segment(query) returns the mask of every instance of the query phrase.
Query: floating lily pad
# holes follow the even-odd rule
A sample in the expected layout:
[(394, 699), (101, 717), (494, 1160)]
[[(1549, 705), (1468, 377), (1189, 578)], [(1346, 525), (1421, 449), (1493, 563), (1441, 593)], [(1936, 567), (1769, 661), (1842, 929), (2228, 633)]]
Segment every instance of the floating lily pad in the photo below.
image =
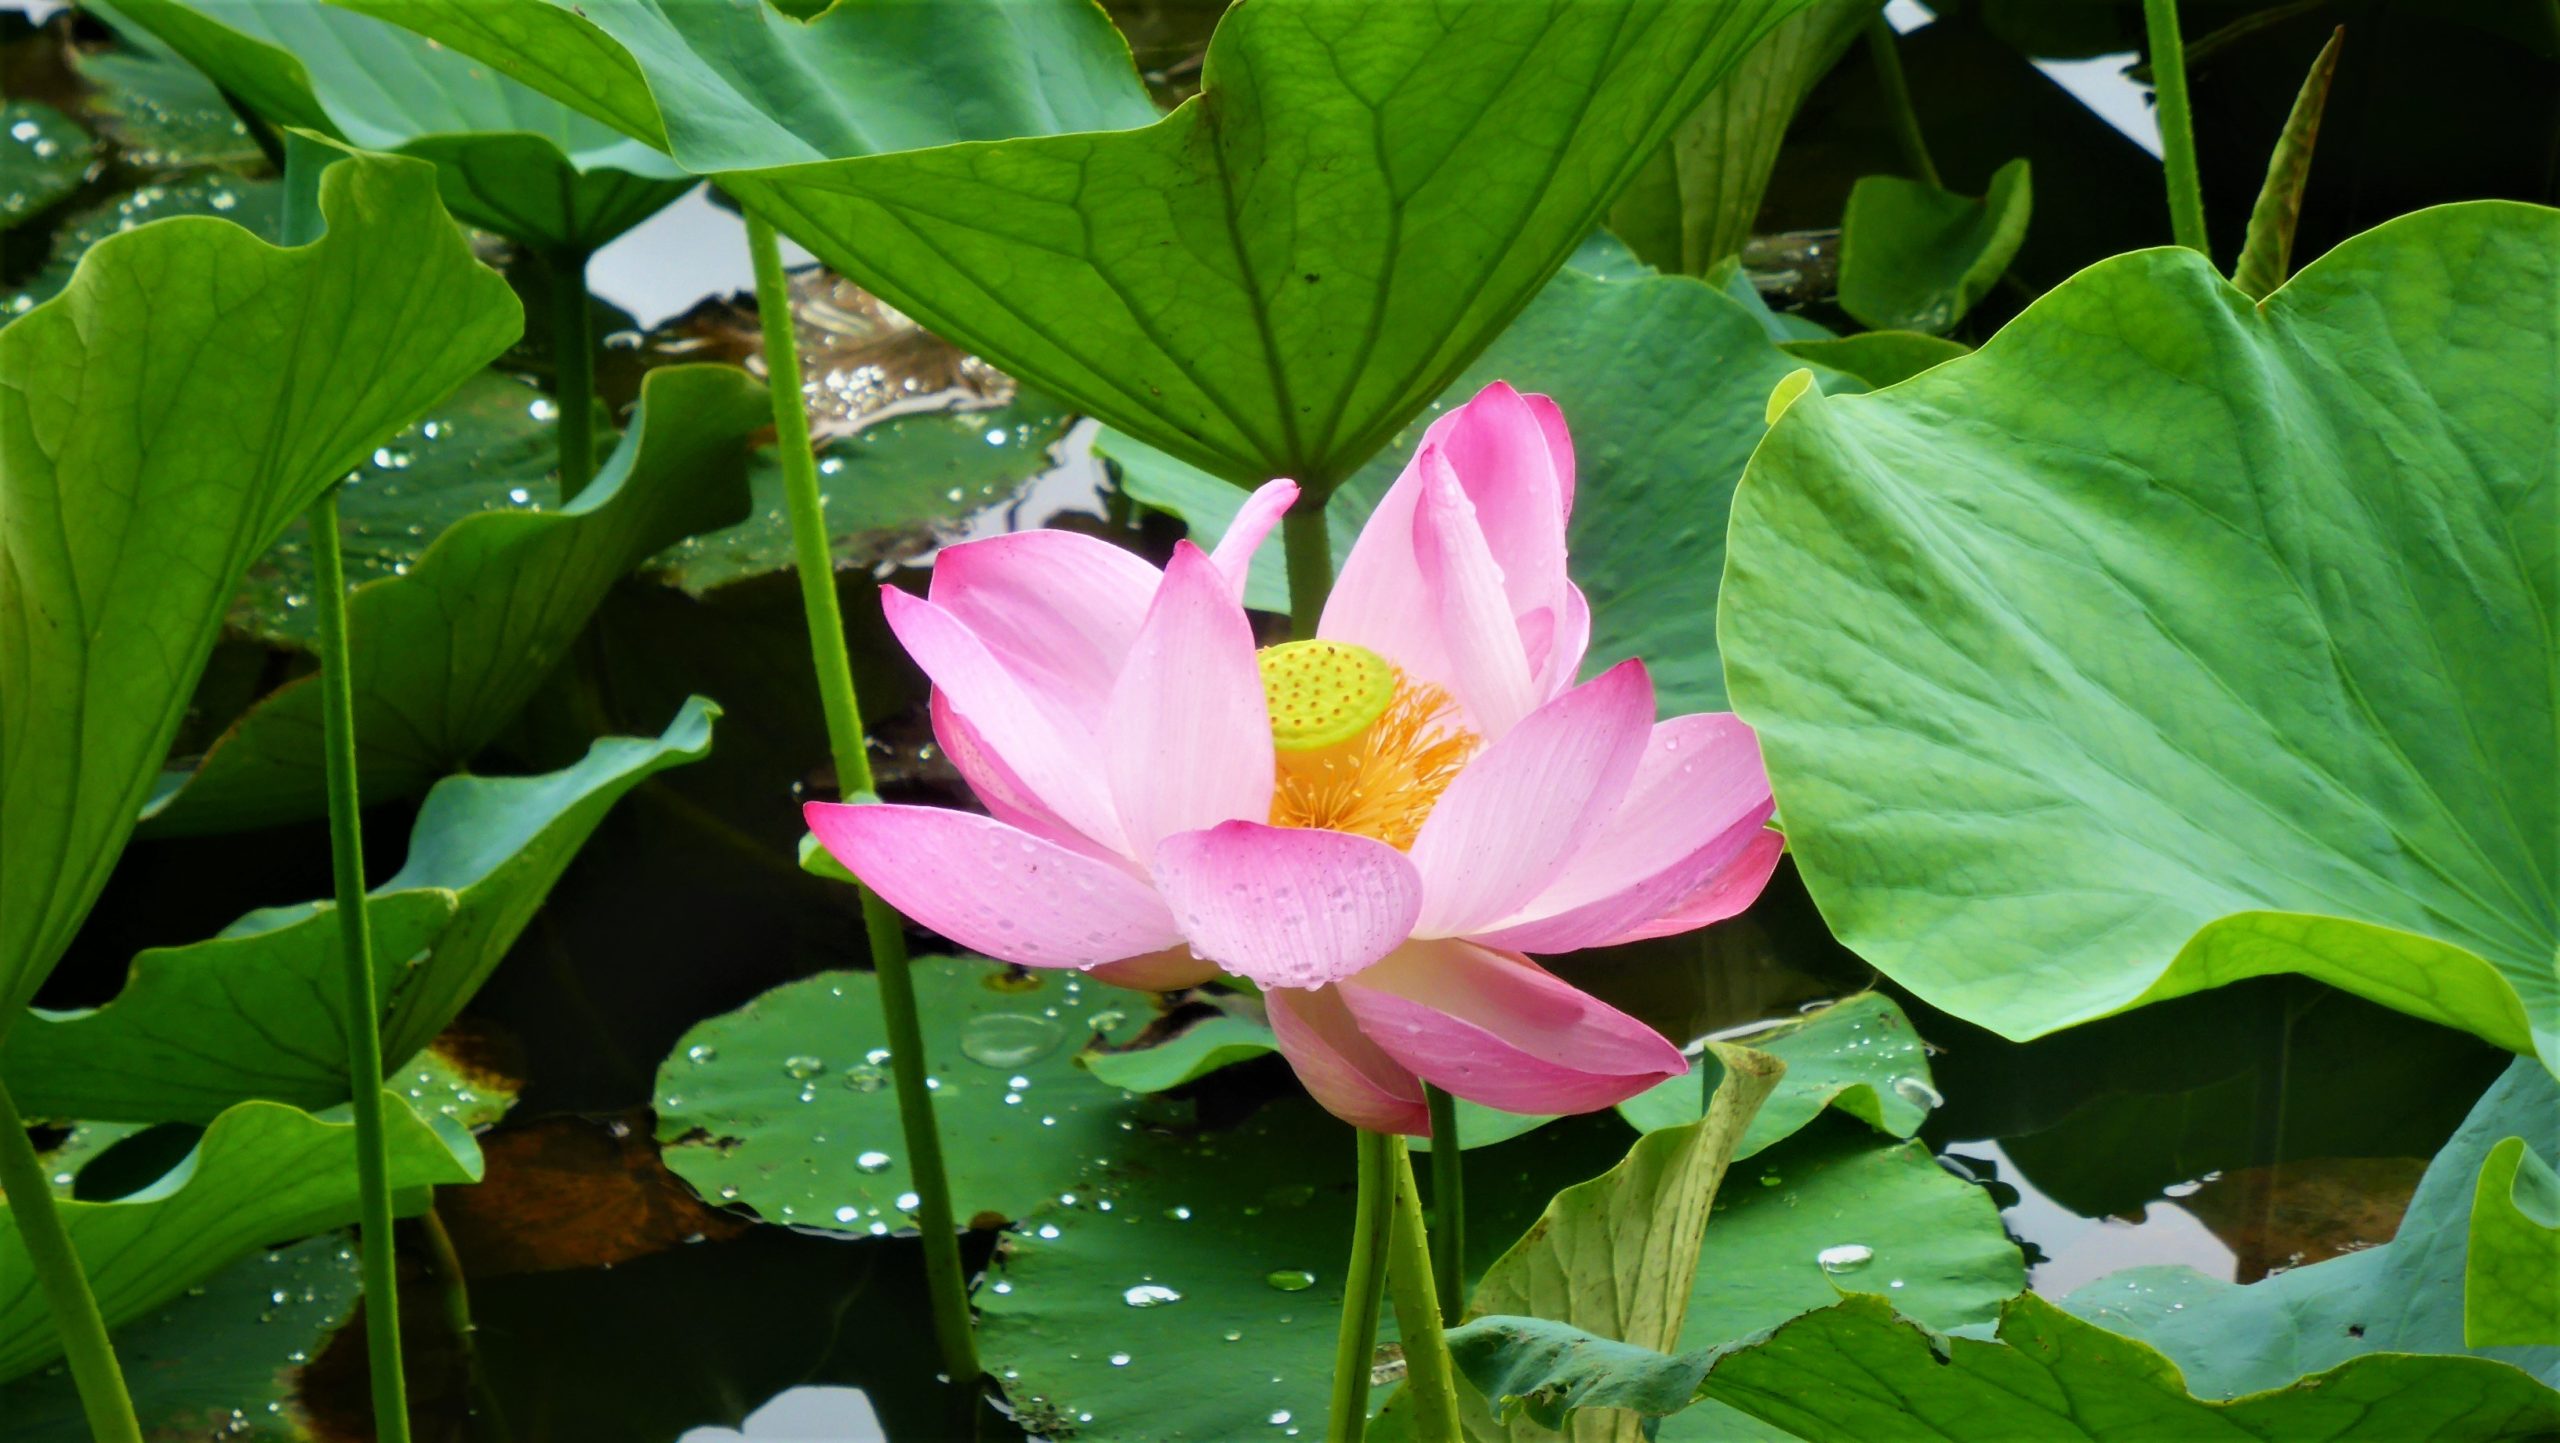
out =
[(52, 250), (45, 266), (4, 302), (6, 315), (20, 315), (60, 293), (67, 286), (81, 258), (100, 242), (156, 220), (179, 216), (209, 216), (232, 221), (260, 238), (272, 240), (280, 234), (282, 192), (277, 182), (244, 180), (227, 172), (213, 171), (163, 183), (150, 183), (86, 210), (76, 212), (53, 236)]
[[(342, 1032), (344, 975), (334, 903), (323, 901), (254, 912), (211, 941), (141, 953), (119, 997), (81, 1014), (34, 1011), (10, 1030), (0, 1049), (11, 1092), (35, 1114), (99, 1119), (203, 1121), (249, 1097), (323, 1108), (345, 1100), (349, 1077)], [(496, 966), (574, 855), (616, 800), (650, 776), (707, 754), (715, 708), (697, 699), (656, 739), (609, 738), (596, 743), (580, 764), (530, 778), (456, 777), (439, 784), (422, 803), (403, 868), (370, 894), (368, 909), (384, 1005), (384, 1056), (412, 1060), (393, 1074), (393, 1084), (433, 1113), (476, 1123), (493, 1098), (458, 1079), (444, 1084), (416, 1054), (449, 1025)]]
[(144, 42), (121, 49), (74, 52), (77, 69), (94, 90), (89, 106), (103, 134), (117, 146), (122, 164), (160, 173), (203, 166), (238, 166), (263, 162), (264, 156), (237, 115), (222, 99), (218, 88), (184, 60), (144, 37)]
[(1150, 1045), (1126, 1051), (1090, 1050), (1079, 1057), (1081, 1064), (1104, 1084), (1138, 1093), (1155, 1093), (1181, 1086), (1222, 1068), (1275, 1052), (1278, 1046), (1269, 1027), (1260, 1021), (1221, 1013), (1201, 1019)]
[(86, 180), (95, 147), (91, 137), (77, 123), (49, 105), (31, 101), (0, 102), (0, 227), (11, 226), (44, 210), (76, 191)]
[[(214, 1120), (188, 1160), (159, 1184), (119, 1201), (58, 1203), (108, 1325), (142, 1318), (236, 1258), (267, 1242), (329, 1230), (354, 1220), (357, 1210), (353, 1124), (326, 1120), (275, 1102), (240, 1103)], [(480, 1171), (478, 1153), (467, 1132), (447, 1121), (425, 1122), (389, 1093), (385, 1139), (392, 1186), (411, 1212), (424, 1205), (428, 1187), (475, 1181)], [(0, 1214), (0, 1378), (16, 1377), (58, 1355), (59, 1346), (13, 1221)]]
[[(0, 609), (23, 623), (0, 628), (1, 845), (12, 860), (0, 878), (0, 1007), (14, 1012), (33, 995), (100, 891), (177, 729), (239, 576), (282, 527), (376, 444), (483, 365), (513, 336), (520, 318), (502, 280), (476, 263), (434, 199), (432, 174), (416, 163), (358, 155), (329, 166), (319, 186), (326, 233), (310, 245), (282, 251), (223, 221), (181, 220), (100, 243), (64, 295), (0, 328)], [(139, 448), (135, 428), (185, 441)], [(116, 496), (123, 505), (74, 504), (74, 497)], [(396, 288), (370, 282), (386, 270), (403, 278)]]
[(2414, 214), (2344, 243), (2255, 305), (2188, 250), (2144, 251), (2100, 263), (2057, 289), (1978, 351), (1871, 397), (1802, 396), (1768, 436), (1736, 501), (1723, 630), (1738, 709), (1759, 731), (1793, 855), (1840, 941), (1938, 1007), (2017, 1038), (2250, 976), (2293, 970), (2560, 1066), (2560, 971), (2554, 971), (2560, 742), (2548, 620), (2560, 606), (2547, 513), (2560, 392), (2528, 381), (2560, 366), (2560, 211), (2481, 202)]
[[(1835, 1108), (1897, 1138), (1913, 1136), (1940, 1100), (1931, 1078), (1925, 1045), (1892, 999), (1865, 992), (1773, 1029), (1748, 1035), (1746, 1045), (1779, 1058), (1787, 1068), (1776, 1089), (1752, 1119), (1735, 1155), (1748, 1158), (1806, 1126), (1825, 1108)], [(1618, 1105), (1618, 1113), (1641, 1132), (1698, 1120), (1703, 1094), (1697, 1077), (1674, 1079)]]
[[(165, 1305), (118, 1328), (113, 1339), (145, 1439), (158, 1443), (214, 1437), (251, 1443), (309, 1443), (315, 1434), (295, 1394), (302, 1370), (353, 1313), (362, 1290), (357, 1253), (342, 1236), (324, 1235), (281, 1249), (253, 1254), (231, 1264)], [(59, 1365), (0, 1388), (0, 1411), (13, 1443), (90, 1443), (92, 1435), (67, 1371)]]
[[(420, 791), (473, 757), (513, 721), (616, 583), (644, 558), (677, 538), (737, 515), (748, 437), (769, 414), (763, 390), (733, 367), (684, 366), (650, 372), (630, 431), (577, 499), (551, 510), (479, 501), (441, 533), (409, 571), (378, 579), (352, 594), (348, 616), (362, 795), (376, 801)], [(317, 673), (288, 684), (252, 707), (188, 773), (166, 779), (144, 818), (154, 836), (233, 830), (323, 815), (328, 801)], [(496, 484), (464, 472), (467, 492)]]
[[(743, 1204), (771, 1221), (882, 1235), (904, 1226), (913, 1184), (894, 1091), (875, 981), (865, 974), (832, 972), (786, 985), (686, 1033), (658, 1071), (658, 1132), (670, 1167), (706, 1197)], [(1123, 1041), (1137, 1030), (1121, 993), (1071, 974), (1014, 971), (982, 959), (926, 956), (913, 962), (955, 1212), (1000, 1221), (1027, 1215), (1137, 1125), (1124, 1094), (1076, 1066), (1076, 1053), (1097, 1036)]]

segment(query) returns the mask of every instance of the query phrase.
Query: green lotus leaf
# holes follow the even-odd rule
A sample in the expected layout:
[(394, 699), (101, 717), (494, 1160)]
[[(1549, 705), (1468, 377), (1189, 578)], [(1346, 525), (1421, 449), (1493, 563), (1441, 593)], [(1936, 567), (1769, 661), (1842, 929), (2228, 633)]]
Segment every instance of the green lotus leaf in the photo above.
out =
[(11, 860), (0, 878), (0, 1018), (14, 1017), (49, 971), (104, 884), (180, 721), (240, 575), (282, 528), (378, 443), (490, 360), (517, 334), (520, 313), (503, 280), (476, 263), (436, 201), (432, 170), (417, 162), (359, 155), (330, 166), (320, 181), (326, 233), (312, 245), (282, 251), (221, 220), (179, 219), (100, 242), (63, 295), (0, 328), (0, 613), (13, 621), (0, 629), (0, 846)]
[(2225, 1402), (2195, 1397), (2172, 1362), (2142, 1344), (2081, 1322), (2032, 1294), (2021, 1294), (2003, 1309), (1997, 1341), (1939, 1336), (1896, 1316), (1884, 1299), (1861, 1295), (1802, 1316), (1740, 1345), (1669, 1357), (1533, 1318), (1488, 1318), (1453, 1331), (1449, 1342), (1460, 1367), (1488, 1396), (1552, 1426), (1580, 1407), (1625, 1410), (1633, 1419), (1673, 1412), (1701, 1393), (1812, 1443), (1860, 1443), (1927, 1430), (1935, 1436), (2034, 1439), (2044, 1443), (2141, 1443), (2162, 1439), (2257, 1439), (2272, 1443), (2392, 1443), (2421, 1437), (2443, 1443), (2498, 1443), (2547, 1437), (2560, 1420), (2560, 1395), (2510, 1366), (2480, 1359), (2397, 1355), (2357, 1359), (2283, 1389)]
[[(700, 365), (654, 369), (646, 379), (631, 429), (585, 491), (559, 508), (475, 510), (446, 529), (408, 571), (364, 584), (350, 597), (349, 623), (362, 796), (377, 801), (417, 792), (467, 762), (516, 718), (616, 582), (644, 559), (677, 539), (733, 519), (743, 510), (748, 437), (770, 418), (764, 390), (734, 367)], [(262, 699), (215, 743), (192, 771), (167, 778), (144, 816), (153, 836), (233, 830), (322, 815), (327, 803), (320, 688), (315, 672)]]
[(146, 185), (70, 213), (53, 235), (47, 263), (0, 303), (0, 315), (16, 316), (57, 295), (69, 284), (80, 260), (99, 242), (157, 220), (186, 216), (204, 216), (228, 221), (265, 240), (281, 236), (282, 185), (274, 181), (247, 181), (226, 170), (205, 170), (172, 182)]
[[(1825, 1109), (1837, 1109), (1897, 1138), (1913, 1136), (1939, 1101), (1927, 1060), (1927, 1048), (1892, 999), (1870, 992), (1853, 996), (1770, 1030), (1743, 1038), (1750, 1048), (1774, 1056), (1786, 1065), (1784, 1077), (1750, 1122), (1734, 1155), (1748, 1158), (1801, 1130)], [(1619, 1115), (1642, 1133), (1695, 1121), (1701, 1116), (1702, 1090), (1696, 1077), (1676, 1078), (1618, 1104)]]
[(1950, 329), (2005, 272), (2024, 240), (2033, 206), (2029, 162), (2019, 158), (1993, 174), (1987, 194), (1979, 199), (1958, 195), (1930, 184), (1893, 175), (1861, 178), (1850, 195), (1840, 242), (1839, 300), (1844, 311), (1877, 330), (1903, 329), (1933, 334)]
[(12, 226), (44, 210), (76, 191), (86, 181), (96, 145), (86, 131), (54, 107), (33, 101), (0, 102), (0, 227)]
[(1773, 29), (1702, 102), (1646, 164), (1609, 212), (1609, 227), (1651, 265), (1663, 270), (1696, 275), (1740, 251), (1750, 235), (1789, 124), (1805, 97), (1880, 9), (1875, 0), (1819, 0)]
[(1258, 1020), (1223, 1014), (1202, 1019), (1153, 1044), (1127, 1051), (1092, 1050), (1078, 1059), (1097, 1079), (1111, 1086), (1139, 1093), (1163, 1092), (1188, 1083), (1224, 1067), (1274, 1053), (1278, 1048), (1270, 1028)]
[(762, 4), (706, 4), (685, 0), (632, 0), (607, 6), (559, 0), (330, 0), (427, 36), (664, 152), (690, 171), (705, 175), (1008, 138), (1142, 127), (1156, 119), (1123, 41), (1098, 6), (1071, 0), (966, 0), (930, 5), (864, 0), (832, 5), (813, 18), (789, 18)]
[[(2560, 1156), (2560, 1086), (2531, 1059), (2515, 1060), (2429, 1165), (2390, 1243), (2284, 1272), (2245, 1286), (2176, 1266), (2138, 1266), (2098, 1279), (2063, 1299), (2063, 1306), (2093, 1322), (2138, 1338), (2173, 1358), (2201, 1396), (2232, 1397), (2283, 1386), (2295, 1378), (2367, 1354), (2473, 1354), (2519, 1367), (2560, 1387), (2560, 1346), (2476, 1346), (2466, 1341), (2466, 1309), (2473, 1285), (2473, 1240), (2481, 1229), (2480, 1181), (2500, 1147), (2516, 1139), (2541, 1156)], [(2547, 1282), (2527, 1272), (2502, 1278), (2510, 1297), (2549, 1296)]]
[[(206, 1121), (234, 1103), (257, 1096), (315, 1109), (344, 1102), (349, 1084), (342, 1023), (344, 976), (334, 904), (323, 901), (253, 912), (210, 941), (140, 953), (121, 995), (99, 1008), (74, 1014), (36, 1011), (0, 1043), (0, 1062), (11, 1092), (29, 1113), (101, 1120)], [(404, 865), (369, 896), (368, 911), (384, 992), (383, 1051), (388, 1060), (411, 1059), (452, 1021), (497, 965), (584, 841), (621, 796), (656, 773), (706, 755), (716, 708), (696, 699), (656, 739), (603, 738), (572, 768), (534, 777), (450, 777), (430, 792), (420, 808)], [(404, 1089), (432, 1085), (404, 1075)]]
[[(193, 1437), (214, 1418), (240, 1443), (311, 1443), (312, 1421), (293, 1394), (300, 1364), (315, 1356), (355, 1311), (362, 1285), (356, 1252), (342, 1236), (321, 1236), (276, 1251), (251, 1254), (218, 1271), (156, 1314), (128, 1322), (113, 1338), (146, 1439)], [(0, 1388), (0, 1415), (8, 1418), (11, 1443), (91, 1443), (92, 1436), (68, 1371), (50, 1370)]]
[(2340, 246), (2255, 305), (2188, 251), (2143, 251), (2099, 264), (2050, 294), (1979, 351), (1870, 397), (1801, 396), (1765, 440), (1736, 499), (1722, 626), (1736, 709), (1759, 730), (1794, 856), (1839, 940), (1935, 1005), (2018, 1039), (2252, 975), (2293, 970), (2560, 1066), (2560, 784), (2553, 495), (2560, 445), (2560, 211), (2482, 202), (2410, 215)]
[[(275, 1240), (327, 1231), (355, 1220), (358, 1208), (354, 1127), (269, 1101), (240, 1103), (212, 1121), (188, 1158), (156, 1184), (112, 1202), (65, 1201), (57, 1205), (109, 1327), (139, 1318), (246, 1253)], [(424, 1209), (429, 1188), (477, 1181), (482, 1163), (469, 1134), (452, 1122), (422, 1120), (393, 1094), (387, 1094), (385, 1144), (396, 1201), (405, 1213)], [(59, 1344), (13, 1220), (0, 1215), (0, 1380), (23, 1374), (58, 1355)]]
[(444, 202), (456, 217), (546, 252), (585, 255), (664, 207), (693, 186), (696, 179), (656, 150), (492, 70), (392, 24), (309, 0), (113, 0), (94, 6), (125, 30), (147, 32), (273, 123), (317, 130), (370, 150), (403, 154), (435, 162)]
[(1970, 353), (1970, 348), (1958, 342), (1914, 331), (1883, 330), (1827, 339), (1813, 339), (1782, 342), (1780, 348), (1788, 354), (1852, 375), (1872, 387), (1879, 388), (1897, 383), (1945, 361)]
[(2560, 1276), (2560, 1175), (2519, 1136), (2499, 1142), (2483, 1166), (2476, 1184), (2464, 1288), (2465, 1342), (2471, 1346), (2560, 1344), (2560, 1291), (2552, 1285)]

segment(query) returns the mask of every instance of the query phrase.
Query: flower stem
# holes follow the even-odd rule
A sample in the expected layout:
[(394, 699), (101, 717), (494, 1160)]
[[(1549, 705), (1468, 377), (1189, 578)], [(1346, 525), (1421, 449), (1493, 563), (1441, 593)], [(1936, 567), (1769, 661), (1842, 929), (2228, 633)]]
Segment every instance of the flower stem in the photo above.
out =
[[(873, 781), (835, 586), (833, 560), (810, 438), (790, 298), (776, 235), (768, 223), (749, 213), (747, 222), (780, 461), (799, 583), (840, 794), (849, 799), (872, 792)], [(935, 1329), (947, 1371), (955, 1382), (968, 1385), (981, 1377), (940, 1139), (926, 1073), (925, 1047), (901, 919), (883, 900), (865, 886), (859, 889), (865, 929), (880, 991), (904, 1139), (907, 1148)]]
[(2175, 0), (2143, 0), (2173, 234), (2177, 244), (2210, 255), (2205, 222), (2180, 30)]
[(1431, 1167), (1434, 1184), (1431, 1230), (1432, 1255), (1442, 1324), (1456, 1325), (1464, 1311), (1464, 1191), (1460, 1128), (1452, 1095), (1429, 1084), (1424, 1085), (1431, 1127)]
[(550, 272), (554, 363), (554, 399), (558, 410), (557, 433), (560, 502), (574, 500), (594, 475), (594, 417), (596, 408), (592, 316), (586, 281), (589, 253), (572, 249), (555, 252), (547, 257)]
[(1393, 1214), (1394, 1178), (1393, 1150), (1401, 1146), (1400, 1139), (1362, 1129), (1357, 1131), (1358, 1175), (1355, 1229), (1345, 1280), (1345, 1294), (1337, 1343), (1327, 1437), (1335, 1443), (1358, 1443), (1364, 1434), (1379, 1312), (1386, 1275), (1386, 1255)]
[(1388, 1272), (1402, 1338), (1407, 1371), (1407, 1392), (1414, 1406), (1409, 1428), (1416, 1443), (1461, 1443), (1454, 1375), (1443, 1332), (1440, 1301), (1435, 1290), (1432, 1260), (1407, 1147), (1402, 1138), (1391, 1138), (1391, 1161), (1394, 1174), (1394, 1211)]
[(1315, 637), (1334, 576), (1329, 532), (1326, 525), (1323, 500), (1310, 491), (1283, 518), (1283, 539), (1291, 602), (1292, 635), (1301, 641)]
[(1942, 187), (1941, 177), (1927, 148), (1898, 54), (1897, 35), (1890, 23), (1880, 13), (1866, 24), (1864, 35), (1871, 60), (1896, 128), (1896, 138), (1907, 164), (1917, 178), (1934, 187)]
[(0, 1194), (5, 1194), (21, 1240), (48, 1305), (95, 1443), (141, 1443), (142, 1434), (105, 1325), (24, 1124), (5, 1086), (0, 1084)]
[(315, 585), (333, 883), (345, 980), (343, 1019), (356, 1143), (360, 1209), (360, 1237), (371, 1383), (377, 1435), (382, 1443), (406, 1443), (410, 1435), (402, 1363), (392, 1202), (388, 1177), (378, 997), (366, 903), (347, 608), (335, 486), (312, 507), (310, 522), (317, 573)]

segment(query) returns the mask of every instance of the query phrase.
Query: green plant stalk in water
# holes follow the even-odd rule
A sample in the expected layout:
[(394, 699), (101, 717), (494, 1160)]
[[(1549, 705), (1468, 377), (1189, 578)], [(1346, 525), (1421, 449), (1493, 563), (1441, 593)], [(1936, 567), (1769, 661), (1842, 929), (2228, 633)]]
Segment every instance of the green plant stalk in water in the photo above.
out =
[(1424, 1085), (1431, 1126), (1431, 1164), (1434, 1186), (1430, 1233), (1440, 1315), (1444, 1325), (1455, 1326), (1462, 1318), (1465, 1301), (1464, 1256), (1464, 1200), (1462, 1144), (1454, 1097), (1438, 1087)]
[(4, 1084), (0, 1086), (0, 1186), (52, 1316), (95, 1443), (141, 1443), (142, 1434), (102, 1316), (22, 1120)]
[(554, 354), (554, 400), (558, 410), (557, 431), (560, 501), (565, 504), (581, 492), (594, 476), (594, 419), (597, 406), (594, 376), (594, 343), (590, 302), (586, 282), (588, 252), (564, 249), (547, 257), (552, 293), (552, 342)]
[[(1441, 1333), (1443, 1308), (1454, 1318), (1462, 1302), (1457, 1288), (1435, 1289), (1431, 1239), (1424, 1228), (1406, 1144), (1401, 1137), (1360, 1130), (1354, 1231), (1337, 1343), (1327, 1437), (1335, 1443), (1359, 1443), (1365, 1428), (1382, 1284), (1392, 1282), (1403, 1336), (1410, 1390), (1419, 1406), (1411, 1434), (1422, 1443), (1458, 1443), (1453, 1374)], [(1310, 485), (1283, 519), (1282, 531), (1290, 590), (1293, 635), (1302, 640), (1315, 636), (1334, 576), (1323, 506), (1331, 487)], [(1435, 1193), (1449, 1237), (1437, 1245), (1454, 1248), (1462, 1230), (1463, 1181), (1452, 1098), (1435, 1088), (1426, 1088), (1433, 1120)]]
[(1869, 54), (1895, 126), (1897, 142), (1914, 177), (1933, 187), (1942, 187), (1941, 176), (1926, 145), (1898, 53), (1896, 31), (1880, 13), (1865, 26), (1865, 38)]
[[(834, 569), (804, 401), (791, 304), (776, 236), (771, 226), (750, 213), (747, 224), (795, 563), (840, 794), (850, 801), (871, 793), (873, 782), (834, 582)], [(981, 1376), (957, 1244), (957, 1232), (926, 1069), (924, 1041), (900, 916), (867, 886), (859, 892), (866, 932), (879, 986), (904, 1139), (908, 1149), (934, 1322), (946, 1368), (955, 1382), (972, 1383)]]
[[(397, 1300), (397, 1262), (386, 1143), (378, 986), (372, 960), (363, 857), (346, 588), (336, 491), (333, 484), (309, 512), (315, 598), (334, 899), (340, 926), (340, 951), (346, 980), (342, 1030), (345, 1034), (359, 1186), (359, 1234), (372, 1400), (378, 1443), (408, 1443), (410, 1436)], [(288, 246), (316, 242), (323, 229), (318, 200), (321, 173), (338, 155), (332, 148), (299, 132), (287, 132), (282, 238)]]
[(2170, 213), (2176, 244), (2210, 255), (2203, 207), (2176, 0), (2143, 0)]

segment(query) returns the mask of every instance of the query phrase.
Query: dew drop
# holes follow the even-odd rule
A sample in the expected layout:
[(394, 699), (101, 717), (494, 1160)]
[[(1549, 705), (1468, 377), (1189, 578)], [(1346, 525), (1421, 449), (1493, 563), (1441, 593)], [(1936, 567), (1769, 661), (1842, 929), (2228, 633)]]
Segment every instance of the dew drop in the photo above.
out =
[(850, 1205), (845, 1205), (837, 1208), (834, 1215), (836, 1220), (840, 1223), (852, 1223), (860, 1216), (858, 1209)]
[(854, 1091), (862, 1093), (876, 1093), (886, 1085), (886, 1079), (877, 1067), (863, 1065), (849, 1069), (844, 1075), (845, 1084)]
[(815, 1077), (826, 1070), (826, 1065), (823, 1059), (812, 1055), (798, 1054), (786, 1058), (782, 1065), (786, 1075), (795, 1080), (805, 1080)]
[(866, 1174), (877, 1174), (886, 1170), (893, 1161), (891, 1155), (883, 1151), (872, 1150), (860, 1153), (855, 1160), (857, 1169)]
[(1125, 1352), (1115, 1352), (1110, 1354), (1108, 1360), (1111, 1366), (1118, 1367), (1128, 1366), (1131, 1361), (1131, 1355)]
[(1182, 1294), (1173, 1288), (1149, 1283), (1130, 1287), (1123, 1292), (1124, 1303), (1133, 1308), (1151, 1308), (1181, 1301)]
[(989, 1068), (1009, 1072), (1042, 1059), (1057, 1049), (1064, 1039), (1064, 1030), (1055, 1021), (1025, 1014), (999, 1012), (972, 1017), (960, 1030), (959, 1050), (971, 1060)]
[(918, 1194), (913, 1192), (906, 1192), (898, 1195), (894, 1201), (894, 1206), (902, 1212), (912, 1211), (920, 1205), (920, 1198)]
[(1916, 1076), (1903, 1075), (1892, 1078), (1890, 1085), (1893, 1092), (1906, 1101), (1927, 1110), (1935, 1110), (1944, 1104), (1943, 1095), (1928, 1082)]
[(708, 1063), (714, 1060), (718, 1054), (716, 1048), (709, 1044), (696, 1044), (687, 1048), (685, 1055), (688, 1062), (697, 1065)]
[(1265, 1281), (1272, 1288), (1286, 1292), (1303, 1291), (1313, 1286), (1316, 1280), (1314, 1273), (1298, 1269), (1277, 1269), (1266, 1274)]
[(1862, 1244), (1844, 1244), (1825, 1248), (1817, 1254), (1817, 1263), (1827, 1273), (1842, 1274), (1856, 1271), (1868, 1265), (1874, 1257), (1872, 1248)]
[(537, 422), (550, 422), (558, 419), (559, 409), (554, 401), (546, 397), (538, 397), (528, 405), (528, 415)]

